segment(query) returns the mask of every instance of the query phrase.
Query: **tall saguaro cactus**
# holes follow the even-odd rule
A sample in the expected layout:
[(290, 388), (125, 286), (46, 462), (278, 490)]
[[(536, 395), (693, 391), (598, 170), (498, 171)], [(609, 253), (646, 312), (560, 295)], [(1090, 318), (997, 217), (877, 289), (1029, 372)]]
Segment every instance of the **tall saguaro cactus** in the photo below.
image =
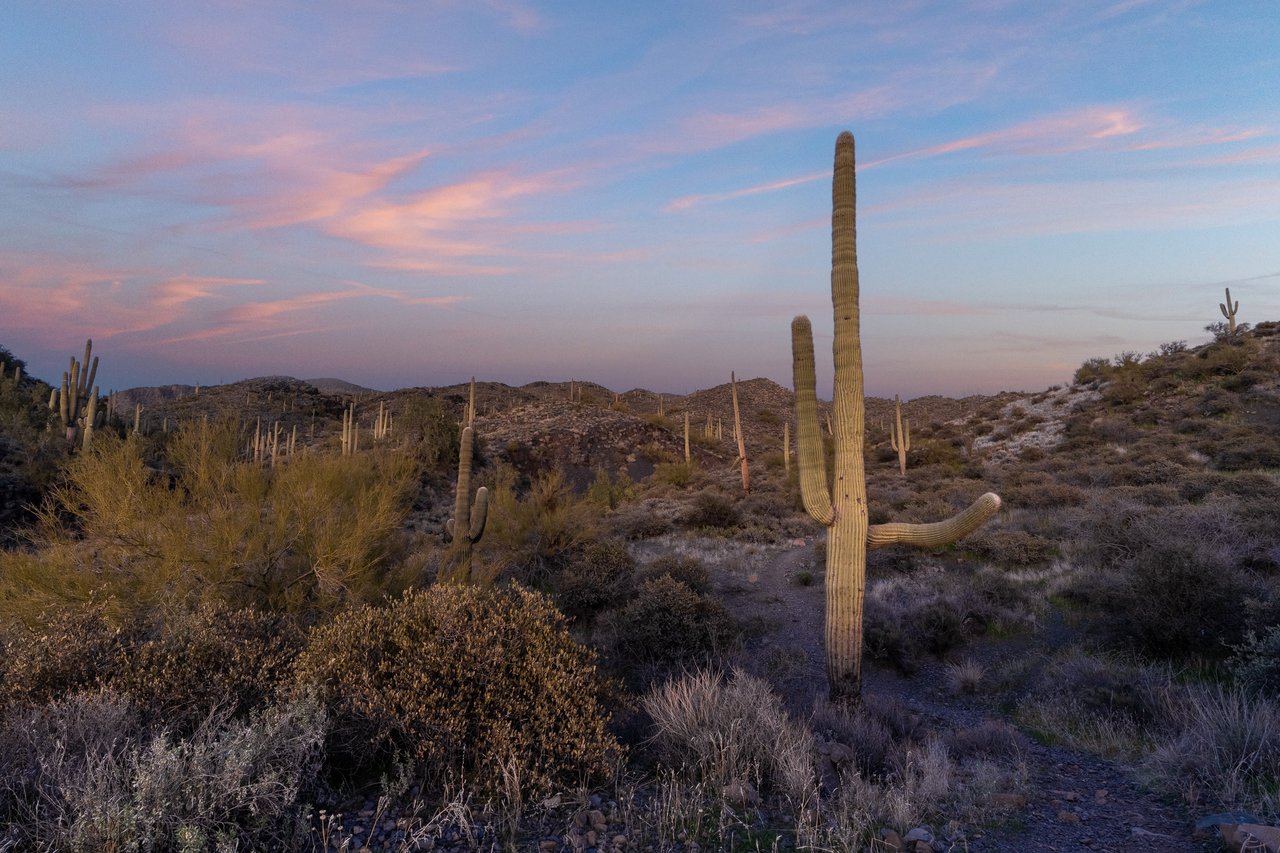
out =
[(735, 373), (731, 372), (731, 391), (734, 416), (734, 429), (738, 452), (738, 460), (741, 470), (741, 480), (744, 493), (750, 493), (749, 465), (745, 447), (745, 441), (742, 428)]
[(890, 437), (891, 448), (897, 453), (901, 476), (906, 477), (906, 455), (910, 448), (909, 422), (903, 418), (900, 398), (895, 394), (895, 421), (891, 428)]
[(474, 446), (474, 427), (468, 426), (462, 430), (454, 513), (446, 522), (445, 533), (451, 544), (449, 551), (447, 578), (456, 581), (472, 580), (471, 556), (472, 546), (481, 539), (486, 525), (488, 504), (488, 489), (482, 486), (476, 490), (475, 499), (472, 504), (470, 489), (472, 461)]
[(1239, 305), (1238, 301), (1232, 302), (1229, 288), (1225, 288), (1225, 303), (1220, 303), (1220, 308), (1221, 312), (1228, 322), (1228, 335), (1234, 337), (1237, 328), (1236, 315)]
[(967, 509), (948, 520), (931, 524), (869, 524), (863, 450), (865, 418), (859, 315), (859, 287), (856, 254), (854, 139), (846, 130), (836, 142), (833, 191), (831, 284), (835, 325), (833, 349), (835, 372), (833, 404), (834, 482), (829, 488), (818, 416), (812, 326), (807, 316), (797, 316), (792, 323), (794, 377), (798, 428), (800, 481), (804, 506), (811, 517), (828, 528), (826, 549), (825, 614), (826, 666), (832, 700), (851, 704), (859, 700), (861, 688), (862, 628), (867, 550), (899, 543), (929, 547), (956, 541), (976, 529), (999, 509), (1000, 497), (988, 492)]

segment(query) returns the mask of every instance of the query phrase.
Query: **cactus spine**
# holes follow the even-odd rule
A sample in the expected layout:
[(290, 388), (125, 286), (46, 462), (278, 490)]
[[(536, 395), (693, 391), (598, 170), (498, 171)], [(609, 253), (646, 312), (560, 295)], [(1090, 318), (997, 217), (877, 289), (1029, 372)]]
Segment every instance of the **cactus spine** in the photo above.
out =
[(989, 492), (952, 519), (932, 524), (897, 524), (869, 525), (863, 450), (865, 421), (858, 305), (859, 289), (856, 250), (854, 139), (846, 130), (837, 140), (833, 181), (832, 258), (831, 284), (835, 326), (833, 349), (835, 372), (832, 428), (834, 439), (835, 482), (829, 491), (818, 413), (812, 327), (808, 318), (800, 315), (792, 321), (793, 363), (798, 430), (800, 479), (804, 507), (813, 519), (828, 527), (825, 592), (825, 627), (826, 665), (832, 701), (857, 703), (861, 689), (862, 625), (867, 549), (899, 543), (928, 547), (958, 540), (986, 521), (999, 508), (999, 497)]
[(735, 374), (731, 371), (731, 392), (734, 415), (734, 430), (738, 451), (738, 458), (741, 468), (741, 480), (744, 493), (750, 493), (749, 470), (744, 438), (741, 425), (740, 413)]
[(1238, 309), (1238, 301), (1233, 303), (1231, 299), (1229, 288), (1225, 288), (1225, 295), (1226, 299), (1225, 303), (1220, 303), (1220, 308), (1221, 312), (1228, 322), (1228, 336), (1234, 336), (1236, 332), (1236, 313)]
[(903, 418), (900, 398), (895, 394), (895, 420), (890, 433), (890, 440), (891, 448), (897, 452), (901, 476), (906, 477), (906, 455), (910, 448), (909, 421)]

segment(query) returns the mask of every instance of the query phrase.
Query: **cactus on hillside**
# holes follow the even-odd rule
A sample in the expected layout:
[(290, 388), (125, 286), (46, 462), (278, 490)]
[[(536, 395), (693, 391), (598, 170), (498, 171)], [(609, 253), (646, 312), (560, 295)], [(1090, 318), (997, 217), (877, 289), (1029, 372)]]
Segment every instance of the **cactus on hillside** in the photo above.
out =
[(50, 400), (50, 409), (58, 413), (65, 431), (66, 440), (74, 446), (79, 431), (84, 426), (90, 391), (96, 396), (97, 388), (94, 384), (98, 363), (98, 357), (94, 356), (90, 365), (92, 342), (90, 338), (86, 342), (83, 362), (77, 361), (74, 356), (70, 357), (69, 370), (64, 372), (60, 389), (55, 389)]
[(734, 415), (734, 430), (738, 451), (738, 461), (741, 467), (741, 480), (744, 493), (750, 493), (750, 488), (748, 462), (741, 422), (735, 374), (731, 371), (731, 390)]
[(897, 453), (901, 476), (906, 477), (906, 455), (910, 448), (909, 421), (903, 418), (900, 398), (895, 394), (895, 421), (892, 425), (890, 433), (890, 440), (891, 448)]
[[(471, 502), (470, 486), (474, 439), (474, 427), (468, 426), (462, 430), (454, 513), (446, 522), (445, 530), (446, 536), (451, 545), (442, 575), (456, 582), (471, 580), (473, 576), (471, 565), (472, 546), (481, 539), (487, 521), (488, 499), (488, 489), (482, 486), (476, 490), (474, 503)], [(469, 518), (469, 527), (463, 527)]]
[(1228, 336), (1235, 336), (1237, 326), (1236, 319), (1236, 314), (1239, 305), (1238, 301), (1232, 302), (1229, 288), (1225, 288), (1225, 295), (1226, 299), (1225, 303), (1220, 303), (1220, 308), (1221, 312), (1228, 322)]
[(855, 205), (854, 138), (847, 130), (837, 139), (833, 185), (831, 285), (835, 320), (834, 344), (835, 384), (833, 399), (834, 487), (828, 485), (817, 403), (812, 327), (808, 318), (800, 315), (792, 321), (793, 363), (798, 428), (800, 481), (804, 506), (811, 517), (828, 528), (826, 549), (825, 614), (826, 665), (832, 701), (857, 703), (861, 689), (862, 625), (867, 550), (898, 543), (930, 547), (958, 540), (980, 526), (998, 510), (1001, 500), (993, 493), (985, 494), (966, 510), (948, 520), (932, 524), (869, 524), (863, 450), (865, 418), (859, 324)]

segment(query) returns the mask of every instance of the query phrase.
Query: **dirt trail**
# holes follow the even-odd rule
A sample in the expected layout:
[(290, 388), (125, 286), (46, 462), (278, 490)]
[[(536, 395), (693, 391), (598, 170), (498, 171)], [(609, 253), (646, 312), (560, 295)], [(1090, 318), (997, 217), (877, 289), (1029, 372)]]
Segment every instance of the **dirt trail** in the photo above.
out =
[[(1028, 742), (1029, 781), (1026, 806), (1011, 811), (1002, 823), (969, 829), (969, 851), (1171, 851), (1177, 853), (1222, 849), (1216, 839), (1198, 841), (1192, 837), (1193, 819), (1185, 810), (1143, 789), (1129, 768), (1070, 749)], [(712, 554), (701, 554), (712, 567), (720, 600), (748, 627), (745, 649), (750, 668), (779, 687), (794, 713), (806, 714), (825, 687), (822, 629), (823, 597), (820, 561), (811, 538), (780, 546), (740, 546), (718, 543)], [(866, 667), (864, 690), (868, 696), (895, 699), (929, 719), (938, 730), (972, 728), (994, 720), (1012, 722), (1006, 714), (975, 699), (947, 692), (944, 663), (931, 660), (910, 677), (873, 665)], [(968, 651), (981, 655), (1001, 641), (983, 641)]]

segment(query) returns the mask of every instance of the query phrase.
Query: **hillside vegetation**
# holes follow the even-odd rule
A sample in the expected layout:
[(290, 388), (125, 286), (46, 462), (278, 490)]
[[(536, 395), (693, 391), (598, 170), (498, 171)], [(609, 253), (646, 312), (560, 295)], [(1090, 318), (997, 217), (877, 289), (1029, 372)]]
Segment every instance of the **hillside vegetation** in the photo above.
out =
[[(472, 391), (467, 385), (374, 392), (281, 377), (119, 394), (88, 447), (69, 445), (48, 402), (51, 386), (29, 376), (12, 383), (17, 356), (0, 347), (0, 642), (0, 850), (815, 849), (977, 849), (1076, 849), (1114, 828), (1137, 849), (1194, 850), (1193, 822), (1216, 811), (1246, 810), (1255, 823), (1280, 820), (1280, 325), (1263, 323), (1202, 345), (1088, 360), (1068, 385), (1033, 394), (906, 401), (911, 436), (904, 477), (890, 440), (894, 401), (867, 400), (866, 462), (871, 522), (938, 520), (994, 488), (1005, 502), (995, 521), (957, 544), (923, 551), (875, 550), (867, 561), (865, 700), (854, 708), (828, 704), (822, 665), (822, 534), (798, 501), (793, 393), (763, 378), (736, 383), (751, 490), (743, 490), (729, 385), (685, 395), (613, 391), (591, 383), (475, 384), (471, 494), (484, 487), (486, 518), (473, 543), (447, 537)], [(454, 570), (464, 550), (472, 583), (445, 583)]]

